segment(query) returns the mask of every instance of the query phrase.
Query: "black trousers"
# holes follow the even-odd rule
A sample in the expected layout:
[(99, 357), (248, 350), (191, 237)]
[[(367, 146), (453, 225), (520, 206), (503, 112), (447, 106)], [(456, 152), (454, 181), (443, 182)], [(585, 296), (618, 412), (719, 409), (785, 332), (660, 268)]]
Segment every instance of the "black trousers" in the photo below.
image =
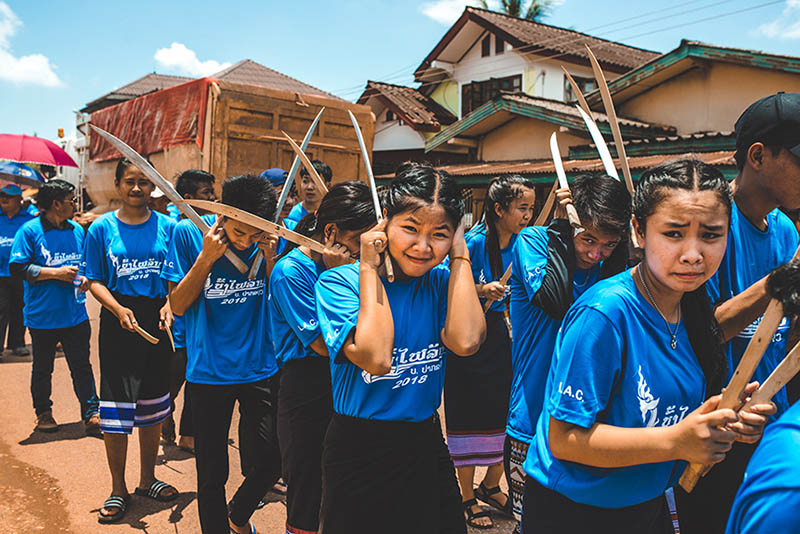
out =
[[(170, 372), (171, 376), (170, 385), (170, 396), (172, 412), (174, 413), (175, 409), (175, 401), (185, 381), (185, 375), (187, 360), (187, 351), (186, 347), (176, 348), (171, 363)], [(184, 401), (179, 423), (180, 427), (179, 432), (180, 436), (193, 437), (194, 433), (193, 429), (192, 414), (189, 389), (185, 387), (184, 392)], [(169, 419), (172, 420), (172, 414)]]
[(2, 352), (4, 341), (6, 341), (6, 332), (8, 332), (8, 339), (5, 347), (12, 349), (25, 346), (24, 335), (25, 330), (23, 317), (24, 297), (24, 289), (22, 280), (16, 277), (0, 277), (0, 353)]
[(30, 329), (32, 341), (33, 357), (31, 384), (31, 393), (35, 412), (37, 416), (50, 410), (52, 406), (51, 396), (55, 354), (57, 343), (61, 342), (72, 379), (73, 389), (80, 403), (81, 418), (85, 421), (98, 411), (99, 404), (94, 377), (89, 359), (90, 349), (90, 326), (88, 320), (72, 327), (57, 329)]
[(723, 461), (715, 465), (698, 483), (692, 492), (687, 494), (681, 487), (675, 489), (676, 506), (682, 534), (724, 534), (728, 518), (736, 494), (743, 480), (745, 469), (757, 445), (735, 442)]
[(203, 534), (224, 534), (229, 532), (225, 485), (229, 475), (228, 440), (231, 420), (235, 402), (239, 401), (240, 417), (246, 419), (253, 434), (253, 442), (258, 444), (258, 454), (254, 455), (245, 478), (230, 503), (230, 518), (236, 525), (245, 525), (261, 499), (280, 476), (280, 455), (275, 424), (276, 418), (276, 394), (279, 379), (277, 375), (252, 383), (232, 385), (212, 385), (187, 383), (192, 405), (198, 485), (197, 497), (201, 525)]
[(319, 529), (320, 509), (322, 498), (322, 457), (323, 441), (333, 412), (329, 357), (307, 357), (287, 362), (282, 369), (278, 408), (278, 432), (281, 449), (283, 470), (288, 488), (287, 495), (287, 532), (315, 532)]
[(635, 505), (617, 509), (602, 508), (575, 502), (557, 492), (543, 486), (533, 478), (528, 477), (525, 484), (523, 503), (522, 534), (584, 534), (592, 532), (622, 534), (670, 534), (674, 532), (666, 500), (663, 496)]

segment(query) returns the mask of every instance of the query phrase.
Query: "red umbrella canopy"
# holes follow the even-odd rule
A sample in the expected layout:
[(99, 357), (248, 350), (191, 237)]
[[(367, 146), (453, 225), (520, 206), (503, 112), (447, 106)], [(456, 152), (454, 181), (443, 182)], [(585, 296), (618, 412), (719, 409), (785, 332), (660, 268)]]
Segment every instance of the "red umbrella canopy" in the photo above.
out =
[(60, 147), (49, 140), (33, 136), (14, 134), (0, 134), (0, 159), (26, 163), (33, 163), (54, 166), (64, 166), (79, 167), (72, 158)]

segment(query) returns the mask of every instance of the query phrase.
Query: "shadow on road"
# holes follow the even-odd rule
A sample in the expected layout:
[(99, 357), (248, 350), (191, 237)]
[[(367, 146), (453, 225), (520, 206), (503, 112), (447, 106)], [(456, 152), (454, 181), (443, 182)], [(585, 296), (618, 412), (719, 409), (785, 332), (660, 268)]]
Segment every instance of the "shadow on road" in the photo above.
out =
[[(196, 492), (180, 492), (175, 500), (168, 502), (161, 502), (145, 497), (139, 496), (132, 494), (130, 503), (127, 511), (124, 517), (117, 524), (125, 524), (142, 531), (147, 532), (148, 527), (153, 527), (145, 519), (146, 517), (160, 512), (167, 509), (171, 509), (168, 521), (172, 524), (176, 524), (184, 518), (184, 511), (196, 498)], [(89, 511), (96, 516), (101, 508), (100, 507)]]
[(52, 433), (48, 433), (32, 431), (28, 438), (18, 442), (21, 445), (30, 445), (47, 443), (59, 441), (63, 441), (76, 440), (85, 438), (90, 439), (103, 439), (99, 436), (86, 435), (84, 425), (82, 421), (78, 421), (72, 423), (60, 424), (58, 430)]

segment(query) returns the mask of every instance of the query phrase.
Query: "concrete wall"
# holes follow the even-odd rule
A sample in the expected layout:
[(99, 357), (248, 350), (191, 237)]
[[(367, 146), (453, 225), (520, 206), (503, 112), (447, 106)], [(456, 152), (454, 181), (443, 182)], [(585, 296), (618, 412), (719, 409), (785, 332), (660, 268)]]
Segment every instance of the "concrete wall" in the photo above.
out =
[(386, 109), (384, 109), (377, 115), (373, 148), (373, 151), (396, 150), (405, 150), (424, 149), (425, 140), (423, 136), (408, 125), (402, 124), (398, 118), (391, 121), (386, 121)]
[(458, 83), (454, 81), (448, 80), (439, 84), (430, 96), (432, 100), (438, 103), (447, 109), (456, 116), (459, 116), (460, 104), (460, 87)]
[[(508, 161), (534, 159), (551, 158), (549, 147), (549, 137), (554, 132), (558, 132), (559, 127), (551, 123), (529, 118), (519, 117), (487, 134), (480, 142), (479, 155), (479, 161)], [(565, 133), (559, 132), (558, 136), (562, 157), (567, 158), (569, 145), (586, 144), (588, 140)]]
[(707, 131), (733, 131), (735, 121), (748, 105), (760, 98), (779, 91), (800, 92), (800, 75), (795, 75), (750, 67), (714, 62), (692, 69), (645, 92), (618, 106), (619, 115), (631, 118), (675, 126), (679, 135)]

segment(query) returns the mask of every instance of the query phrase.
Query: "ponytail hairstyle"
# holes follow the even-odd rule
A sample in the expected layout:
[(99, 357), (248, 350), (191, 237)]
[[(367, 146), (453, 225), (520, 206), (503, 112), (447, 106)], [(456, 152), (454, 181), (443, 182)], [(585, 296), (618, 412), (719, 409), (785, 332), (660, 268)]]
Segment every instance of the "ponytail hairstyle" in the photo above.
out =
[[(720, 171), (700, 161), (691, 159), (683, 159), (665, 163), (647, 170), (642, 175), (633, 197), (633, 214), (642, 230), (646, 228), (647, 219), (654, 213), (660, 203), (667, 198), (671, 191), (680, 189), (693, 192), (708, 191), (714, 192), (730, 218), (732, 203), (731, 188)], [(684, 294), (680, 303), (684, 324), (691, 344), (704, 374), (706, 385), (706, 398), (720, 392), (727, 375), (727, 361), (723, 352), (721, 331), (719, 325), (714, 317), (713, 308), (704, 283), (695, 290)]]
[(512, 202), (523, 195), (525, 189), (534, 190), (534, 185), (528, 180), (518, 174), (509, 174), (496, 177), (491, 180), (486, 193), (482, 221), (486, 227), (486, 240), (492, 279), (497, 280), (502, 276), (503, 270), (497, 225), (499, 218), (496, 208), (499, 206), (503, 211), (508, 210)]
[(629, 239), (631, 212), (632, 214), (631, 196), (626, 187), (621, 181), (605, 174), (584, 174), (576, 177), (571, 185), (573, 202), (582, 224), (588, 224), (605, 233), (620, 236), (620, 241), (613, 252), (603, 263), (601, 267), (600, 278), (604, 279), (624, 271), (628, 258), (628, 249), (627, 244)]
[(415, 210), (425, 206), (438, 205), (442, 207), (449, 222), (453, 225), (454, 229), (458, 227), (466, 211), (459, 184), (448, 174), (444, 171), (438, 170), (427, 164), (403, 164), (396, 174), (396, 178), (390, 183), (383, 197), (383, 205), (389, 219), (398, 214), (410, 210)]
[[(336, 224), (339, 229), (349, 231), (365, 229), (377, 223), (371, 191), (368, 185), (360, 181), (354, 180), (339, 183), (331, 188), (323, 198), (318, 209), (314, 212), (306, 214), (299, 222), (293, 231), (309, 237), (321, 235), (328, 224)], [(286, 248), (281, 257), (285, 255), (298, 245), (288, 242)]]

